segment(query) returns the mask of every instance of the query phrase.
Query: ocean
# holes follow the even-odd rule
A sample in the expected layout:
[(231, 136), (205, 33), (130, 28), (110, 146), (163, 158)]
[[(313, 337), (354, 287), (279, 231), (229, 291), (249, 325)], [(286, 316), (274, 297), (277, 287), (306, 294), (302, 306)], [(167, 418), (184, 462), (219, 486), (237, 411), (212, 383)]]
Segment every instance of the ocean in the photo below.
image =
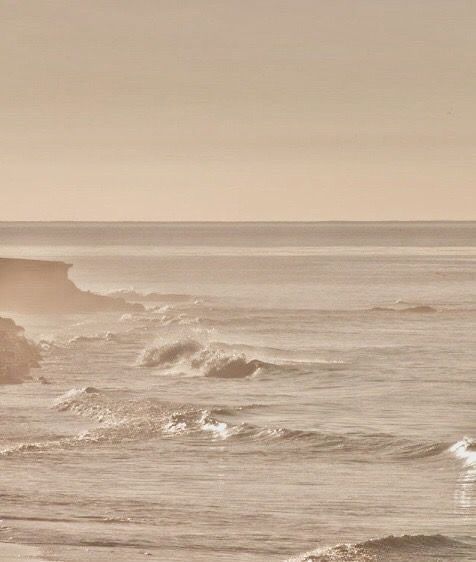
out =
[(145, 311), (71, 314), (17, 314), (0, 308), (0, 316), (12, 317), (41, 348), (42, 360), (31, 381), (0, 386), (0, 541), (38, 547), (44, 560), (67, 562), (127, 562), (145, 560), (184, 562), (374, 562), (474, 562), (476, 558), (476, 396), (475, 384), (476, 316), (476, 222), (420, 223), (0, 223), (0, 256), (58, 260), (73, 264), (69, 277), (82, 289), (144, 303)]

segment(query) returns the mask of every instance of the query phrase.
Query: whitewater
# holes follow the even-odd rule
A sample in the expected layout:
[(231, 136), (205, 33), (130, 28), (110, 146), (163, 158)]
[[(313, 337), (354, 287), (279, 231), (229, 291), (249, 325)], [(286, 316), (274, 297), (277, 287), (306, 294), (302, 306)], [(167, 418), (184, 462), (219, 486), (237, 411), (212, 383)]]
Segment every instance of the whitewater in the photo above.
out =
[(80, 289), (134, 303), (128, 310), (16, 312), (7, 302), (0, 302), (0, 315), (12, 341), (18, 326), (25, 328), (15, 349), (24, 356), (20, 371), (0, 370), (0, 560), (41, 560), (45, 562), (125, 562), (145, 560), (188, 562), (476, 562), (476, 393), (475, 389), (476, 309), (476, 223), (0, 223), (0, 257), (63, 261), (72, 265), (69, 276)]

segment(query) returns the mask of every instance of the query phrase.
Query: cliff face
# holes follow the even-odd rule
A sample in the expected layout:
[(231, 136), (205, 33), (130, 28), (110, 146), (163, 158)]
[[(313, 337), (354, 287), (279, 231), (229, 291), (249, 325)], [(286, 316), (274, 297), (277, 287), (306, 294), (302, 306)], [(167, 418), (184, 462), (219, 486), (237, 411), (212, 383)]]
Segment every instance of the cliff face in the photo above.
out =
[(0, 317), (0, 384), (12, 384), (21, 382), (29, 377), (29, 373), (31, 368), (39, 366), (40, 355), (35, 345), (26, 339), (23, 334), (23, 328), (17, 326), (13, 320)]
[(114, 298), (80, 290), (68, 277), (68, 271), (71, 265), (63, 262), (19, 259), (0, 258), (0, 310), (21, 312), (25, 313), (34, 312), (83, 312), (107, 310), (114, 311), (144, 310), (141, 305), (128, 303), (123, 298)]

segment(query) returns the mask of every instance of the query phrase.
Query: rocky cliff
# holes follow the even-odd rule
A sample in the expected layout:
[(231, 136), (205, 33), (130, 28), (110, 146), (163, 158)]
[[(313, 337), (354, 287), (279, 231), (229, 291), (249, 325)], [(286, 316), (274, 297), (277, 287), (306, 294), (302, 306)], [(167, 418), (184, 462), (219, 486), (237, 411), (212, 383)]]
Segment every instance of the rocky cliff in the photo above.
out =
[(122, 298), (115, 298), (96, 294), (81, 290), (67, 277), (71, 265), (60, 261), (53, 261), (18, 259), (0, 258), (0, 310), (28, 313), (47, 312), (65, 312), (120, 311), (143, 310), (142, 305), (129, 303)]
[(8, 384), (19, 383), (29, 378), (30, 369), (39, 366), (40, 355), (35, 344), (26, 339), (23, 333), (23, 328), (15, 324), (13, 320), (0, 317), (0, 384)]

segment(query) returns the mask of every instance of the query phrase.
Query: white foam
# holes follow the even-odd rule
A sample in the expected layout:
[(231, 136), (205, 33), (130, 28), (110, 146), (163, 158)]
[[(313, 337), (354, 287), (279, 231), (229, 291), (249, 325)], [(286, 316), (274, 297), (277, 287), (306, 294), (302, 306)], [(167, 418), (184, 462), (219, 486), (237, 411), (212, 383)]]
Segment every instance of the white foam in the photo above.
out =
[(476, 444), (474, 440), (468, 437), (464, 437), (464, 438), (453, 445), (449, 450), (453, 454), (458, 458), (464, 460), (466, 465), (471, 465), (476, 464)]

